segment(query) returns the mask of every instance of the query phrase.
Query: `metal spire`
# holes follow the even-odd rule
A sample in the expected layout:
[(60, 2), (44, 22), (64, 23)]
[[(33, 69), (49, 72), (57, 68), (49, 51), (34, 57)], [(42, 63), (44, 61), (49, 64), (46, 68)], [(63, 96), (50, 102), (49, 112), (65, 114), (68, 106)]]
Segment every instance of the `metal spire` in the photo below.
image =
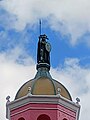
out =
[(39, 21), (39, 30), (41, 36), (41, 18)]

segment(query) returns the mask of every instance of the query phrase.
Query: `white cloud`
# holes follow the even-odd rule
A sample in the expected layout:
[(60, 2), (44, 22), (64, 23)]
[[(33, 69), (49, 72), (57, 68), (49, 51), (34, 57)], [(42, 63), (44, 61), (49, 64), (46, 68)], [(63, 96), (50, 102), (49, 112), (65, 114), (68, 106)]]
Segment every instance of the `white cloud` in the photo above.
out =
[[(50, 1), (46, 0), (23, 0), (23, 3), (22, 0), (6, 0), (2, 2), (1, 5), (5, 9), (12, 15), (15, 15), (16, 19), (15, 19), (13, 27), (19, 30), (21, 30), (25, 28), (26, 24), (28, 24), (32, 25), (37, 22), (39, 18), (43, 18), (47, 19), (51, 28), (57, 31), (58, 31), (62, 32), (63, 36), (65, 34), (70, 34), (72, 39), (70, 41), (72, 45), (74, 45), (79, 42), (80, 42), (78, 38), (80, 38), (84, 33), (88, 31), (90, 32), (90, 17), (89, 13), (90, 9), (90, 1), (88, 0), (74, 0), (76, 1), (68, 0), (48, 0)], [(52, 16), (54, 17), (51, 17)]]

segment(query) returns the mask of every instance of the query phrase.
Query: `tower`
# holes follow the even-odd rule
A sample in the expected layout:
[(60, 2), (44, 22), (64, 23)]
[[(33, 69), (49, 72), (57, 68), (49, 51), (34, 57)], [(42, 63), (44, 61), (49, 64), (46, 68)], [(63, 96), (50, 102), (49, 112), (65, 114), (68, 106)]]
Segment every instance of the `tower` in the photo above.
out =
[(80, 108), (79, 101), (78, 97), (76, 100), (78, 101), (76, 103), (72, 101), (71, 95), (70, 94), (66, 88), (59, 82), (53, 79), (49, 72), (50, 70), (50, 56), (51, 46), (46, 35), (45, 34), (39, 36), (38, 46), (37, 53), (37, 67), (36, 65), (37, 72), (34, 78), (28, 81), (23, 85), (21, 87), (18, 91), (16, 95), (15, 100), (10, 102), (9, 99), (10, 98), (9, 96), (7, 97), (6, 110), (6, 115), (7, 119), (12, 120), (79, 120), (79, 114)]

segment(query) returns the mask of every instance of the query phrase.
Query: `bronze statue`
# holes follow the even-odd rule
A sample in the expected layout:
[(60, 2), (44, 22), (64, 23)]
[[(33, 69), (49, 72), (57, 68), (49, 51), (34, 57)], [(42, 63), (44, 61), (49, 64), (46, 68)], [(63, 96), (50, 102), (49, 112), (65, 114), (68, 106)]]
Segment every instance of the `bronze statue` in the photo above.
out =
[(40, 35), (38, 45), (37, 59), (37, 63), (39, 64), (40, 63), (46, 63), (50, 65), (50, 53), (51, 47), (50, 43), (49, 43), (45, 40), (48, 39), (46, 35), (44, 34), (45, 35)]

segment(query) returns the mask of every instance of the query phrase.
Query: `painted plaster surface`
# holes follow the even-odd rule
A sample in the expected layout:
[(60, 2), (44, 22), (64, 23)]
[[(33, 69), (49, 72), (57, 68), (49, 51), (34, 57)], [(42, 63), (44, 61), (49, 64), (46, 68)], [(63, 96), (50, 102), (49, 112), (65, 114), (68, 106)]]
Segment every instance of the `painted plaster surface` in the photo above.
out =
[(75, 112), (72, 111), (62, 106), (54, 104), (39, 104), (41, 103), (37, 104), (39, 103), (33, 104), (35, 103), (32, 103), (28, 104), (13, 110), (11, 110), (11, 120), (18, 120), (20, 117), (24, 117), (25, 119), (26, 120), (31, 120), (29, 119), (33, 120), (37, 120), (38, 116), (42, 115), (40, 114), (45, 114), (49, 116), (51, 120), (63, 120), (65, 118), (68, 120), (75, 120), (75, 116), (76, 116)]
[(70, 116), (75, 117), (76, 117), (76, 112), (72, 110), (71, 110), (68, 108), (63, 107), (65, 106), (57, 105), (58, 111), (62, 112), (64, 115), (64, 113)]

